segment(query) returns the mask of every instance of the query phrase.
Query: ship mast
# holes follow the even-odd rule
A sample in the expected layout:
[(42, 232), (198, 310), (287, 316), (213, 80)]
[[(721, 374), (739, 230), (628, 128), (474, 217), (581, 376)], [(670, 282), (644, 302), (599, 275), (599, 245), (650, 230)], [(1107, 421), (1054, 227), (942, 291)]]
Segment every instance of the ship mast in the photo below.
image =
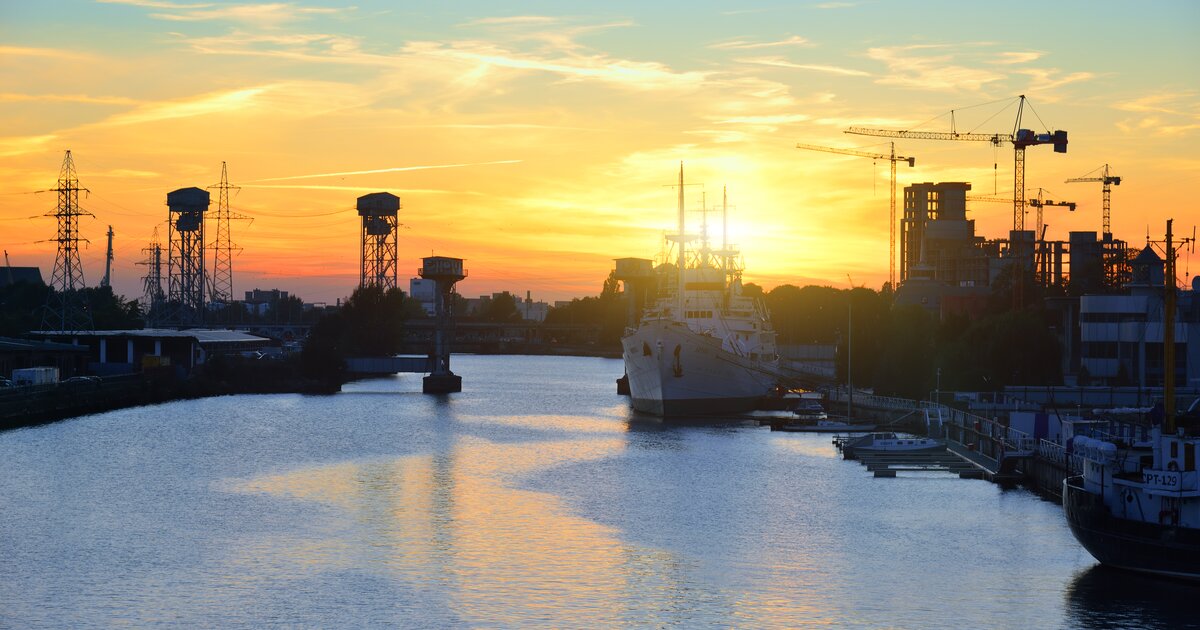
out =
[(679, 305), (678, 306), (677, 320), (684, 321), (685, 305), (685, 297), (684, 292), (686, 259), (685, 244), (685, 217), (683, 164), (681, 160), (679, 175), (678, 194), (678, 229), (679, 239), (678, 262), (678, 284), (677, 288)]
[(725, 282), (728, 283), (729, 265), (728, 245), (727, 194), (727, 186), (723, 186), (722, 221), (723, 219), (721, 256), (722, 260), (722, 271), (725, 276)]
[(1174, 336), (1176, 297), (1175, 254), (1172, 230), (1173, 219), (1168, 219), (1167, 223), (1165, 248), (1166, 260), (1164, 290), (1164, 319), (1163, 342), (1164, 372), (1164, 429), (1166, 434), (1172, 435), (1176, 434), (1175, 421), (1176, 402), (1175, 397), (1175, 359)]

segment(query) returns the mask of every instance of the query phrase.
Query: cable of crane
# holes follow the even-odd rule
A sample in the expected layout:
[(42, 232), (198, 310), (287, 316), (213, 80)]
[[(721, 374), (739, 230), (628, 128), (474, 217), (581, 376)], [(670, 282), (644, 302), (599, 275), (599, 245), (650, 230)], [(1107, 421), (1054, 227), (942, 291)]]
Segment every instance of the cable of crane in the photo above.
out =
[(1002, 113), (1006, 112), (1013, 104), (1010, 100), (1007, 106), (997, 111), (983, 121), (969, 132), (967, 133), (976, 133), (979, 128), (983, 126)]

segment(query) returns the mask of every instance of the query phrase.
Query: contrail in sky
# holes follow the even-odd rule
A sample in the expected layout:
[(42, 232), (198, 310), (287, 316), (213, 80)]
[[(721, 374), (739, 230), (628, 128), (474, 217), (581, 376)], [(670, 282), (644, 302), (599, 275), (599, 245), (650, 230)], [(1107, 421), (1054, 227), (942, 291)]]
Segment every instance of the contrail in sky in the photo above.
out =
[(436, 165), (427, 165), (389, 168), (370, 170), (316, 174), (271, 178), (254, 180), (246, 183), (281, 181), (312, 178), (333, 177), (409, 171), (468, 167), (473, 166), (507, 164), (519, 163), (523, 160), (504, 160), (491, 162)]

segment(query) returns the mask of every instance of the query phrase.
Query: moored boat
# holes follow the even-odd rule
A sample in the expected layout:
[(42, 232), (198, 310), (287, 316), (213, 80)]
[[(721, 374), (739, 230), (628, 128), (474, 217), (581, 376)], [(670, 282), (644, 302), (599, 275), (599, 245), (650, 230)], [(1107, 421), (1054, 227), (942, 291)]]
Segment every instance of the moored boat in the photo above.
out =
[[(706, 225), (698, 237), (685, 236), (683, 174), (681, 166), (679, 184), (679, 234), (668, 238), (677, 246), (674, 264), (664, 263), (657, 267), (659, 295), (647, 305), (637, 326), (626, 330), (621, 343), (632, 405), (636, 410), (664, 417), (737, 413), (754, 410), (767, 395), (781, 385), (774, 331), (761, 303), (742, 292), (740, 255), (726, 243), (718, 250), (710, 248)], [(688, 242), (698, 241), (698, 247), (688, 248)]]
[(936, 452), (945, 450), (946, 445), (944, 440), (900, 434), (892, 432), (874, 432), (845, 442), (842, 446), (843, 455), (847, 459), (854, 459), (861, 453), (915, 453)]
[(873, 431), (877, 425), (853, 424), (845, 421), (826, 418), (810, 422), (800, 421), (773, 423), (771, 429), (789, 432), (812, 432), (841, 433)]
[(1069, 527), (1082, 546), (1101, 563), (1113, 567), (1172, 577), (1200, 580), (1200, 472), (1196, 469), (1200, 452), (1200, 400), (1194, 401), (1178, 423), (1175, 414), (1175, 255), (1170, 222), (1167, 227), (1163, 316), (1163, 403), (1153, 411), (1149, 441), (1129, 444), (1113, 439), (1078, 436), (1071, 442), (1072, 451), (1083, 459), (1083, 473), (1063, 480), (1063, 505)]

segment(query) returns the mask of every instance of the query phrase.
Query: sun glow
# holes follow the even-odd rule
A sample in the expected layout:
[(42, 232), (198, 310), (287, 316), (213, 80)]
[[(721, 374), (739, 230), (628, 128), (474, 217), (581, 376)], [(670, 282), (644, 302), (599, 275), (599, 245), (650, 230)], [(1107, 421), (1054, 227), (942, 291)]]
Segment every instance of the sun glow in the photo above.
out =
[[(769, 287), (784, 283), (845, 285), (845, 272), (876, 288), (886, 280), (889, 224), (887, 163), (796, 151), (795, 142), (852, 147), (841, 131), (850, 124), (911, 129), (952, 109), (1026, 92), (1048, 125), (1069, 128), (1073, 142), (1068, 156), (1030, 150), (1026, 182), (1079, 202), (1079, 212), (1048, 217), (1050, 239), (1099, 226), (1100, 191), (1060, 184), (1105, 161), (1120, 168), (1127, 183), (1114, 193), (1113, 230), (1131, 242), (1167, 214), (1193, 209), (1181, 185), (1194, 169), (1191, 145), (1200, 128), (1195, 111), (1197, 70), (1174, 60), (1200, 56), (1196, 40), (1174, 25), (1145, 45), (1144, 55), (1161, 60), (1130, 73), (1092, 43), (1109, 22), (1094, 26), (1086, 42), (1073, 35), (1052, 43), (1011, 30), (962, 26), (951, 38), (940, 31), (927, 42), (859, 33), (865, 7), (792, 7), (728, 14), (697, 12), (686, 38), (648, 10), (590, 18), (571, 15), (487, 16), (489, 8), (411, 16), (398, 31), (397, 16), (370, 2), (352, 9), (313, 9), (287, 4), (242, 7), (136, 2), (80, 3), (62, 31), (79, 33), (68, 48), (48, 36), (44, 15), (6, 8), (11, 37), (0, 56), (0, 110), (9, 123), (0, 134), (0, 233), (13, 265), (53, 268), (51, 195), (30, 193), (52, 187), (64, 149), (72, 149), (94, 218), (83, 221), (85, 277), (94, 282), (102, 274), (104, 230), (111, 224), (117, 234), (114, 285), (120, 294), (139, 296), (142, 252), (156, 226), (164, 234), (166, 191), (216, 183), (221, 161), (228, 161), (236, 211), (253, 219), (234, 226), (236, 290), (274, 285), (312, 300), (332, 301), (351, 292), (358, 262), (357, 195), (386, 190), (402, 196), (401, 275), (431, 252), (468, 259), (470, 293), (531, 290), (546, 301), (598, 293), (615, 257), (652, 257), (676, 221), (675, 178), (684, 163), (689, 226), (697, 226), (704, 206), (717, 244), (722, 190), (728, 188), (732, 242), (745, 252), (746, 278)], [(898, 172), (899, 183), (969, 180), (977, 193), (1001, 192), (1011, 180), (1012, 150), (953, 143), (906, 141), (898, 150), (917, 157), (917, 167)], [(1167, 4), (1117, 22), (1180, 25), (1196, 22), (1194, 6)], [(1007, 232), (1005, 212), (980, 206), (970, 214), (980, 234), (998, 238)], [(957, 118), (964, 127), (1000, 132), (1010, 123), (966, 107)], [(900, 25), (909, 17), (900, 7), (874, 7), (875, 17)], [(83, 27), (99, 24), (128, 43), (112, 47)], [(784, 25), (810, 24), (811, 32), (796, 33)]]

